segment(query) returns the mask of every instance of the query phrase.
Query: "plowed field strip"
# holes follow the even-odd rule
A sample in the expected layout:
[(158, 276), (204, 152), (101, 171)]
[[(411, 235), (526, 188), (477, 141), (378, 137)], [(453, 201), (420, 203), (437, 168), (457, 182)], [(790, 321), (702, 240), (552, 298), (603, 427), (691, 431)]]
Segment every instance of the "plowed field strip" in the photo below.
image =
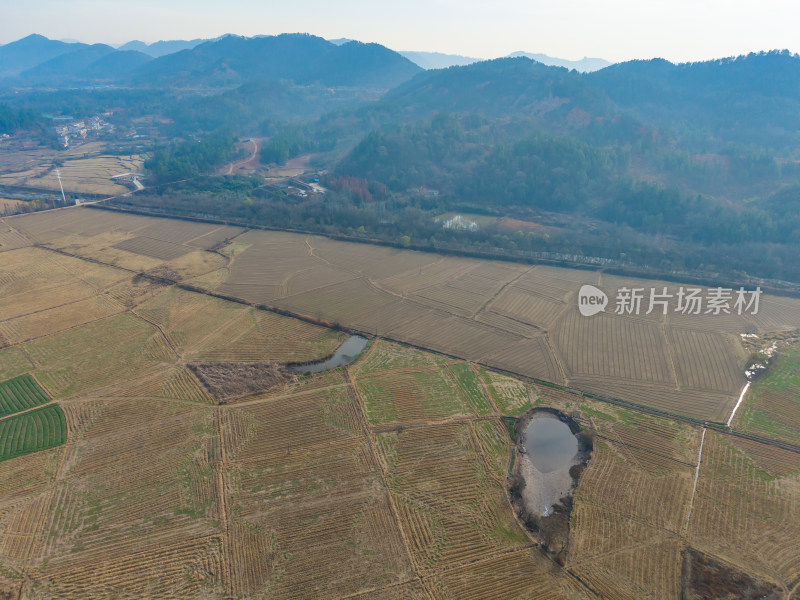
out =
[(422, 577), (420, 568), (411, 549), (411, 543), (406, 532), (403, 528), (394, 496), (391, 491), (383, 465), (373, 436), (371, 432), (364, 402), (359, 393), (348, 367), (346, 371), (348, 383), (357, 400), (356, 404), (360, 425), (369, 445), (372, 460), (381, 476), (381, 483), (387, 496), (394, 524), (400, 534), (407, 557), (415, 573), (423, 584), (427, 593), (431, 596), (431, 592)]
[(596, 437), (607, 440), (613, 443), (632, 448), (642, 452), (656, 456), (665, 460), (671, 461), (691, 468), (696, 468), (697, 465), (685, 462), (668, 455), (657, 452), (637, 445), (622, 441), (618, 438), (611, 437), (600, 434), (596, 434)]

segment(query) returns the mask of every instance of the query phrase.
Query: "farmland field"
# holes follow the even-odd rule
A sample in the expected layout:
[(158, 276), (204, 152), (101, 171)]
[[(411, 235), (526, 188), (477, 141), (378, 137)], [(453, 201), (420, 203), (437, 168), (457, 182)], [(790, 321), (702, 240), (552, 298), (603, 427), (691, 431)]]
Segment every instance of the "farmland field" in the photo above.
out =
[[(427, 600), (533, 598), (680, 598), (687, 557), (701, 555), (777, 590), (788, 600), (800, 576), (797, 511), (800, 501), (800, 453), (703, 427), (703, 418), (725, 422), (742, 386), (745, 352), (739, 332), (789, 330), (800, 321), (800, 301), (765, 296), (762, 314), (741, 320), (668, 315), (578, 317), (575, 299), (580, 284), (622, 284), (598, 273), (447, 257), (290, 234), (121, 214), (84, 207), (2, 220), (0, 238), (20, 242), (0, 249), (0, 450), (0, 594), (12, 589), (14, 598), (418, 598)], [(526, 530), (510, 504), (507, 477), (515, 464), (509, 422), (534, 407), (550, 407), (569, 415), (594, 437), (592, 458), (582, 473), (572, 501), (568, 551), (556, 555), (539, 536)], [(333, 371), (302, 377), (276, 372), (270, 386), (228, 400), (214, 395), (192, 371), (194, 365), (251, 374), (262, 365), (320, 359), (342, 344), (350, 326), (378, 336), (356, 361)], [(752, 387), (735, 428), (796, 441), (795, 354), (786, 352), (769, 375)], [(681, 421), (593, 400), (579, 390), (630, 401), (701, 421)], [(261, 304), (305, 316), (305, 321), (267, 310)]]
[(797, 518), (798, 494), (800, 479), (800, 455), (757, 443), (737, 443), (715, 433), (708, 433), (688, 534), (691, 543), (700, 549), (721, 557), (741, 570), (790, 588), (800, 576), (800, 553), (797, 548), (800, 523)]
[(797, 425), (800, 421), (800, 348), (794, 347), (779, 355), (767, 375), (759, 379), (750, 389), (738, 416), (737, 427), (751, 432), (796, 442), (800, 442), (800, 432)]
[(41, 450), (45, 450), (63, 444), (66, 440), (66, 425), (63, 412), (56, 404), (32, 410), (19, 415), (8, 417), (0, 420), (0, 461), (10, 459)]
[[(522, 375), (569, 385), (698, 418), (725, 422), (744, 383), (743, 369), (746, 353), (737, 334), (752, 330), (777, 331), (793, 328), (800, 319), (800, 300), (764, 296), (758, 314), (685, 315), (679, 312), (619, 316), (610, 311), (589, 319), (579, 316), (575, 300), (578, 287), (587, 282), (610, 290), (635, 284), (627, 278), (551, 267), (514, 265), (348, 243), (290, 233), (250, 231), (220, 225), (153, 218), (82, 208), (51, 214), (31, 215), (5, 220), (19, 234), (79, 256), (103, 261), (126, 269), (165, 274), (223, 294), (410, 343)], [(676, 286), (653, 281), (640, 281), (641, 289), (667, 287), (673, 296)], [(203, 251), (215, 244), (221, 245), (219, 254)]]
[(128, 188), (111, 180), (112, 176), (133, 172), (140, 172), (144, 161), (139, 155), (124, 157), (99, 153), (100, 148), (95, 144), (85, 144), (80, 148), (73, 148), (60, 155), (48, 148), (38, 148), (25, 151), (12, 151), (0, 152), (0, 184), (60, 192), (59, 183), (54, 171), (56, 161), (64, 163), (60, 168), (62, 183), (67, 194), (81, 194), (116, 195), (126, 193)]
[(50, 400), (44, 392), (38, 385), (33, 378), (28, 375), (24, 375), (6, 381), (0, 382), (0, 417), (2, 417), (30, 409), (42, 404), (46, 404)]

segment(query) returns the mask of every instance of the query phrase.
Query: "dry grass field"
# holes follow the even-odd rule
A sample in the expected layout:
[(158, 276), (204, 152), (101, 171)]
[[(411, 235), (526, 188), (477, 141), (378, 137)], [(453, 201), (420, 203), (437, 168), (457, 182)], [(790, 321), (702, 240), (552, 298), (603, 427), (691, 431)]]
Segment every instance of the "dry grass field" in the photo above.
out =
[[(685, 315), (672, 309), (666, 316), (659, 309), (648, 315), (646, 298), (639, 315), (614, 315), (614, 292), (624, 286), (678, 292), (675, 284), (607, 276), (597, 272), (491, 262), (334, 241), (319, 237), (277, 232), (249, 231), (217, 225), (144, 217), (90, 209), (74, 209), (5, 220), (18, 236), (77, 255), (132, 270), (164, 275), (250, 302), (273, 306), (316, 319), (388, 337), (530, 377), (563, 384), (697, 418), (726, 422), (744, 382), (743, 370), (746, 354), (738, 334), (748, 331), (776, 331), (794, 328), (800, 321), (800, 300), (763, 296), (758, 315), (714, 314)], [(610, 293), (612, 303), (603, 314), (588, 319), (578, 314), (576, 293), (582, 284), (595, 284)]]
[(103, 145), (98, 143), (86, 143), (62, 152), (43, 147), (18, 150), (5, 150), (0, 153), (0, 184), (60, 192), (59, 183), (55, 173), (56, 163), (62, 163), (60, 168), (62, 182), (65, 192), (69, 194), (91, 194), (113, 196), (126, 193), (130, 189), (111, 180), (112, 176), (133, 172), (141, 172), (145, 160), (140, 155), (122, 156), (103, 154)]
[(706, 438), (704, 453), (688, 534), (693, 546), (720, 557), (740, 570), (751, 573), (762, 579), (777, 583), (779, 587), (800, 592), (797, 586), (800, 581), (800, 520), (797, 515), (800, 504), (800, 455), (758, 443), (734, 441), (710, 431)]
[[(799, 593), (800, 453), (591, 400), (583, 395), (518, 378), (514, 373), (630, 400), (687, 416), (725, 421), (741, 387), (745, 351), (737, 334), (748, 328), (771, 330), (797, 328), (800, 302), (766, 297), (756, 318), (737, 319), (679, 316), (577, 317), (575, 296), (580, 285), (617, 286), (618, 282), (594, 272), (501, 264), (265, 232), (79, 208), (0, 220), (0, 256), (0, 381), (38, 381), (47, 396), (24, 396), (24, 412), (0, 416), (0, 431), (24, 431), (8, 419), (40, 420), (39, 410), (64, 411), (65, 444), (0, 461), (0, 598), (420, 598), (425, 600), (535, 598), (681, 598), (689, 549), (774, 589), (786, 600)], [(557, 561), (539, 549), (512, 512), (506, 488), (513, 447), (505, 417), (520, 415), (535, 406), (558, 408), (594, 432), (594, 451), (575, 492), (567, 553)], [(170, 279), (416, 344), (375, 339), (353, 365), (313, 376), (277, 378), (268, 386), (221, 404), (193, 373), (192, 364), (250, 374), (263, 363), (312, 360), (331, 354), (347, 334), (189, 289)], [(795, 357), (789, 353), (744, 403), (737, 427), (792, 441)]]
[(0, 197), (0, 214), (13, 214), (21, 211), (26, 205), (25, 201), (17, 199)]

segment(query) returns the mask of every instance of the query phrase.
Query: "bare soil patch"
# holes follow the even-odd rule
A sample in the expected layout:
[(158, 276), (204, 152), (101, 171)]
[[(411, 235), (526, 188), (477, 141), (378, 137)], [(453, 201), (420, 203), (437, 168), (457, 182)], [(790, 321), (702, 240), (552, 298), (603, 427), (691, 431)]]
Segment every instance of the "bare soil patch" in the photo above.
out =
[(688, 548), (684, 553), (682, 579), (683, 591), (682, 597), (688, 600), (777, 600), (783, 596), (776, 586), (766, 582), (757, 580), (746, 574), (707, 555), (692, 548)]
[(549, 227), (533, 222), (514, 219), (507, 217), (502, 217), (496, 221), (498, 229), (513, 232), (518, 231), (548, 233), (546, 232), (557, 230), (558, 228)]
[(282, 366), (273, 362), (214, 362), (210, 363), (192, 363), (187, 365), (218, 402), (224, 404), (234, 398), (266, 391), (280, 385), (288, 379), (287, 374)]

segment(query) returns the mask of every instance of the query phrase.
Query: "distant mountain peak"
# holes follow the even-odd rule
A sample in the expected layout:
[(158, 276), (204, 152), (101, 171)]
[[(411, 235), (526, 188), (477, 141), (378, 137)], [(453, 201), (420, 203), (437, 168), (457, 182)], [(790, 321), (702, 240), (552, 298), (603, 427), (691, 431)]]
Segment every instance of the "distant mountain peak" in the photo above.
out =
[(454, 66), (465, 66), (483, 60), (482, 59), (459, 55), (436, 52), (410, 51), (400, 51), (398, 52), (425, 70), (447, 68)]
[(290, 80), (302, 85), (315, 82), (336, 86), (370, 86), (387, 89), (409, 79), (420, 71), (419, 67), (404, 57), (378, 44), (351, 41), (337, 45), (320, 37), (306, 33), (285, 33), (277, 35), (247, 37), (229, 36), (213, 41), (209, 40), (192, 49), (162, 57), (146, 65), (137, 74), (137, 81), (148, 84), (195, 85), (199, 82), (213, 86), (239, 85), (248, 82)]
[(599, 70), (611, 65), (613, 63), (601, 58), (595, 58), (585, 57), (579, 60), (571, 60), (558, 58), (539, 53), (530, 53), (521, 51), (517, 51), (507, 56), (512, 57), (521, 57), (528, 58), (549, 66), (554, 66), (574, 69), (580, 72), (591, 72)]

